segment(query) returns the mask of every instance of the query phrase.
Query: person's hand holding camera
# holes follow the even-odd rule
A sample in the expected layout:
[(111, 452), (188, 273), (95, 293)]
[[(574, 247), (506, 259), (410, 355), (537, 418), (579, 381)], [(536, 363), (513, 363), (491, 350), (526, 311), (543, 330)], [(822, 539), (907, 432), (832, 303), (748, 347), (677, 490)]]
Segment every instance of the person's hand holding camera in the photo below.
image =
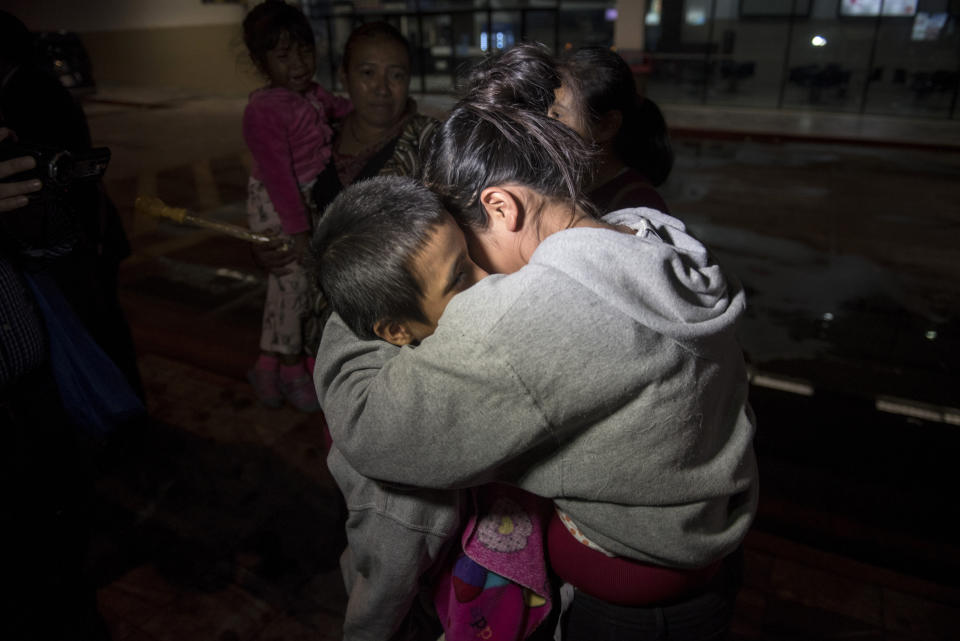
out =
[[(41, 181), (36, 178), (17, 182), (0, 182), (0, 212), (7, 212), (25, 206), (28, 202), (27, 194), (39, 191), (42, 187)], [(33, 157), (24, 156), (0, 161), (0, 180), (34, 168), (36, 163)], [(0, 142), (13, 135), (9, 129), (0, 127)]]

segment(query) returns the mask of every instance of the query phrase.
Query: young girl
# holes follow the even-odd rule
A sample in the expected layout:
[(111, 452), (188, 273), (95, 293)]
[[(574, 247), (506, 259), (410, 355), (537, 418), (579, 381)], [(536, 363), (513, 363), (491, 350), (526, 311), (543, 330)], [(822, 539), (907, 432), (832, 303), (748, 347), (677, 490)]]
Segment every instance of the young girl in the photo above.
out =
[(267, 0), (253, 9), (243, 21), (244, 40), (252, 60), (270, 84), (251, 93), (243, 118), (243, 135), (255, 163), (249, 182), (248, 217), (252, 231), (278, 233), (297, 257), (284, 275), (268, 274), (259, 359), (247, 375), (261, 402), (269, 407), (279, 407), (285, 400), (298, 409), (308, 412), (319, 410), (302, 343), (301, 319), (308, 306), (308, 282), (300, 261), (308, 241), (314, 212), (309, 194), (316, 178), (326, 166), (331, 156), (332, 129), (328, 121), (345, 117), (352, 108), (349, 100), (332, 95), (312, 80), (315, 70), (315, 47), (312, 29), (304, 14), (281, 0)]

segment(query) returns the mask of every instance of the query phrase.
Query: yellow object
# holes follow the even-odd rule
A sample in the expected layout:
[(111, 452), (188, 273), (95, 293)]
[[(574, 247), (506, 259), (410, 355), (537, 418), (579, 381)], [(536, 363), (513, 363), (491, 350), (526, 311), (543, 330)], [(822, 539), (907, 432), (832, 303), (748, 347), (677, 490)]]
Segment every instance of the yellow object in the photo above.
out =
[[(244, 227), (227, 223), (212, 221), (190, 214), (186, 209), (171, 207), (158, 198), (146, 196), (137, 196), (135, 203), (135, 214), (164, 218), (171, 220), (179, 224), (187, 224), (212, 230), (237, 238), (251, 242), (262, 243), (269, 243), (275, 240), (273, 237), (252, 232)], [(289, 247), (285, 243), (280, 249), (286, 251)]]
[(146, 196), (137, 196), (135, 203), (135, 213), (158, 217), (167, 218), (183, 225), (187, 216), (187, 210), (184, 208), (176, 208), (168, 206), (159, 198)]

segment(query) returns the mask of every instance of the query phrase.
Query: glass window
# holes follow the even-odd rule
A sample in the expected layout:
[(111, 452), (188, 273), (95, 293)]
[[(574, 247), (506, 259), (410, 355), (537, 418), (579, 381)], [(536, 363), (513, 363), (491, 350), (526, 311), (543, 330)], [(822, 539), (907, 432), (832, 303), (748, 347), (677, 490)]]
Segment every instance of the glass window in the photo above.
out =
[[(660, 102), (799, 108), (941, 118), (958, 118), (960, 27), (956, 0), (646, 0), (643, 22), (643, 47), (621, 52), (637, 73), (641, 89)], [(388, 20), (410, 39), (413, 57), (412, 91), (455, 92), (458, 73), (484, 56), (523, 41), (541, 42), (557, 54), (587, 45), (614, 46), (614, 28), (628, 0), (302, 0), (304, 11), (314, 24), (319, 55), (317, 79), (334, 88), (345, 40), (354, 27), (369, 20)], [(630, 21), (640, 23), (639, 11)]]
[(524, 25), (523, 40), (530, 42), (538, 42), (546, 45), (553, 51), (558, 51), (557, 13), (554, 11), (530, 10), (523, 13)]
[[(354, 27), (360, 25), (359, 21), (355, 24), (351, 16), (344, 15), (339, 16), (332, 16), (327, 19), (330, 36), (328, 42), (329, 46), (329, 55), (328, 66), (334, 70), (338, 70), (342, 62), (343, 53), (345, 46), (347, 40)], [(337, 81), (337, 87), (340, 91), (344, 91), (345, 87), (340, 86), (339, 81), (338, 74), (334, 74)]]
[(585, 46), (610, 46), (613, 42), (616, 1), (612, 0), (608, 2), (576, 2), (568, 1), (560, 3), (558, 15), (558, 31), (559, 45), (562, 50), (569, 51)]
[(808, 17), (810, 12), (812, 0), (740, 0), (739, 15), (745, 18), (772, 17)]
[(790, 18), (738, 19), (735, 9), (724, 12), (718, 2), (714, 24), (711, 30), (711, 71), (707, 93), (707, 102), (717, 104), (751, 106), (774, 108), (778, 106), (787, 44), (791, 30)]
[[(684, 2), (667, 1), (651, 3), (645, 19), (645, 40), (647, 50), (651, 52), (650, 63), (650, 74), (646, 80), (646, 93), (659, 102), (700, 103), (704, 102), (706, 89), (717, 69), (717, 60), (711, 59), (710, 54), (715, 46), (711, 42), (711, 33), (715, 9), (713, 0), (684, 0)], [(726, 4), (735, 7), (735, 0), (727, 0)], [(727, 12), (735, 10), (727, 7)]]
[[(429, 92), (439, 92), (452, 91), (454, 87), (453, 76), (455, 69), (453, 26), (453, 20), (450, 14), (422, 15), (421, 20), (423, 27), (423, 74), (420, 80), (418, 90)], [(419, 81), (415, 77), (414, 84)]]
[(911, 18), (880, 18), (873, 64), (869, 78), (869, 87), (865, 109), (867, 113), (932, 117), (947, 117), (956, 98), (958, 85), (957, 52), (960, 45), (955, 17), (951, 18), (946, 11), (946, 3), (921, 3), (920, 8), (943, 9), (943, 11), (919, 11)]
[(917, 0), (841, 0), (839, 9), (842, 16), (876, 16), (881, 15), (881, 8), (884, 16), (914, 16), (917, 9)]
[[(818, 12), (816, 5), (812, 19), (795, 22), (789, 45), (787, 74), (783, 92), (783, 106), (855, 112), (860, 110), (864, 87), (867, 81), (875, 28), (874, 20), (840, 19), (828, 12)], [(829, 3), (819, 2), (824, 6)]]
[(523, 35), (521, 31), (522, 23), (520, 12), (497, 11), (492, 13), (492, 19), (491, 30), (488, 36), (486, 51), (501, 51), (511, 47), (523, 40)]

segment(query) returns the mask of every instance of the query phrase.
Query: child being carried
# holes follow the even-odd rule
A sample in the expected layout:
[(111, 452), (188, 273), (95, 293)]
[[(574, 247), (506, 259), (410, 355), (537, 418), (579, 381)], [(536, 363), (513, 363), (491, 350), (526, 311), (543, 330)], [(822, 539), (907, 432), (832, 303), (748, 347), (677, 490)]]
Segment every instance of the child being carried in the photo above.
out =
[[(463, 491), (396, 487), (362, 477), (332, 444), (327, 463), (345, 498), (350, 513), (346, 524), (348, 544), (340, 563), (349, 597), (344, 626), (345, 640), (395, 638), (422, 588), (431, 593), (447, 641), (483, 638), (552, 639), (552, 592), (544, 553), (546, 530), (553, 504), (509, 485), (490, 484)], [(381, 177), (357, 183), (340, 194), (327, 209), (312, 239), (310, 267), (331, 307), (359, 337), (383, 340), (384, 350), (410, 349), (432, 334), (450, 299), (488, 275), (469, 258), (464, 234), (431, 191), (410, 179)]]

